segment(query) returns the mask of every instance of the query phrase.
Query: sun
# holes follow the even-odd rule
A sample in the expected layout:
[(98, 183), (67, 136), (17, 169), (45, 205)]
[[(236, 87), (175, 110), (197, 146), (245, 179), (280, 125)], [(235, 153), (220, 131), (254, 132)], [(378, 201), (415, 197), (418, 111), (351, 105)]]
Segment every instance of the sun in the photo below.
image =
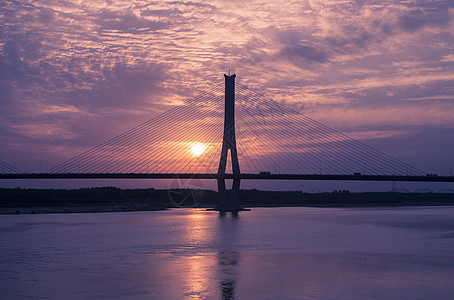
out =
[(203, 154), (206, 150), (208, 147), (208, 146), (202, 143), (197, 142), (192, 145), (191, 149), (190, 149), (192, 154), (195, 156), (199, 156)]

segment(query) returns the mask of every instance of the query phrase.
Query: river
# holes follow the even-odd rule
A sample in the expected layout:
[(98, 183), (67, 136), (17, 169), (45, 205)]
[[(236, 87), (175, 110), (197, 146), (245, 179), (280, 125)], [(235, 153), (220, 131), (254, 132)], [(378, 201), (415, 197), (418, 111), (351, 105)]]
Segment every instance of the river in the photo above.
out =
[(4, 215), (0, 216), (0, 299), (453, 299), (454, 291), (454, 207), (368, 208), (300, 208), (255, 208), (236, 217), (229, 215), (221, 217), (215, 212), (209, 212), (199, 209), (179, 209), (152, 212)]

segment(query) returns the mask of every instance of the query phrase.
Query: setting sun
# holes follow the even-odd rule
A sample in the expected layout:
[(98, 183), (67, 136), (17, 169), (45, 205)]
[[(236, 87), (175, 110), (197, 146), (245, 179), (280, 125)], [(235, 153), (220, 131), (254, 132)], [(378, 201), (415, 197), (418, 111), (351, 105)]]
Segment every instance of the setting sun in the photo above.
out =
[(199, 156), (203, 154), (208, 147), (208, 146), (202, 143), (196, 142), (198, 143), (193, 144), (191, 148), (191, 151), (194, 156)]

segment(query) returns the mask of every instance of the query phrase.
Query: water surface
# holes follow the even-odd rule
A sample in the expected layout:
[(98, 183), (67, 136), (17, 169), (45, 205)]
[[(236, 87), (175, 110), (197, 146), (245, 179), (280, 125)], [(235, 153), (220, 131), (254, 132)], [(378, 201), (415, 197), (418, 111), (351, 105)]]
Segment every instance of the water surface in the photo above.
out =
[(413, 207), (409, 208), (370, 209), (310, 208), (257, 208), (233, 218), (230, 214), (221, 218), (217, 213), (193, 209), (176, 209), (171, 211), (85, 214), (11, 215), (0, 217), (0, 288), (3, 299), (45, 298), (54, 299), (181, 299), (452, 299), (454, 292), (454, 207)]

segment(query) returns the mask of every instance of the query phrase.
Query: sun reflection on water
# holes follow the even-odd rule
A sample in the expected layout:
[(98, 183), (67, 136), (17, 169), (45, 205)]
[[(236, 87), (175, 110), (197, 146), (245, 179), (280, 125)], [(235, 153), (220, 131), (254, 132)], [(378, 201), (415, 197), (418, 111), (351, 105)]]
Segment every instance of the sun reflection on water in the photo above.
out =
[(212, 284), (210, 279), (210, 275), (212, 272), (213, 264), (213, 260), (208, 256), (202, 256), (196, 255), (190, 257), (185, 260), (188, 266), (187, 271), (185, 275), (185, 291), (184, 295), (186, 299), (206, 299), (207, 295), (211, 293), (210, 291), (210, 287)]
[[(211, 294), (214, 288), (215, 279), (211, 277), (216, 266), (212, 255), (206, 255), (206, 253), (192, 255), (184, 259), (184, 261), (187, 265), (185, 269), (187, 270), (184, 279), (185, 291), (184, 295), (186, 299), (206, 299), (208, 294)], [(184, 229), (186, 238), (186, 245), (194, 246), (197, 252), (202, 252), (205, 245), (209, 244), (213, 238), (212, 232), (209, 223), (209, 218), (212, 218), (212, 214), (207, 214), (206, 211), (192, 210), (190, 214), (185, 215)]]
[[(153, 274), (152, 278), (155, 283), (162, 281), (166, 282), (170, 280), (174, 283), (166, 292), (167, 297), (177, 299), (216, 299), (231, 300), (235, 299), (240, 271), (240, 253), (236, 247), (236, 240), (238, 236), (238, 217), (226, 216), (221, 217), (216, 213), (211, 213), (201, 209), (183, 210), (177, 209), (175, 216), (179, 221), (173, 220), (179, 224), (176, 235), (180, 238), (172, 242), (170, 248), (165, 247), (166, 256), (159, 256), (154, 253), (149, 256), (153, 262), (152, 266), (149, 270)], [(163, 278), (158, 274), (166, 274), (172, 277)]]

